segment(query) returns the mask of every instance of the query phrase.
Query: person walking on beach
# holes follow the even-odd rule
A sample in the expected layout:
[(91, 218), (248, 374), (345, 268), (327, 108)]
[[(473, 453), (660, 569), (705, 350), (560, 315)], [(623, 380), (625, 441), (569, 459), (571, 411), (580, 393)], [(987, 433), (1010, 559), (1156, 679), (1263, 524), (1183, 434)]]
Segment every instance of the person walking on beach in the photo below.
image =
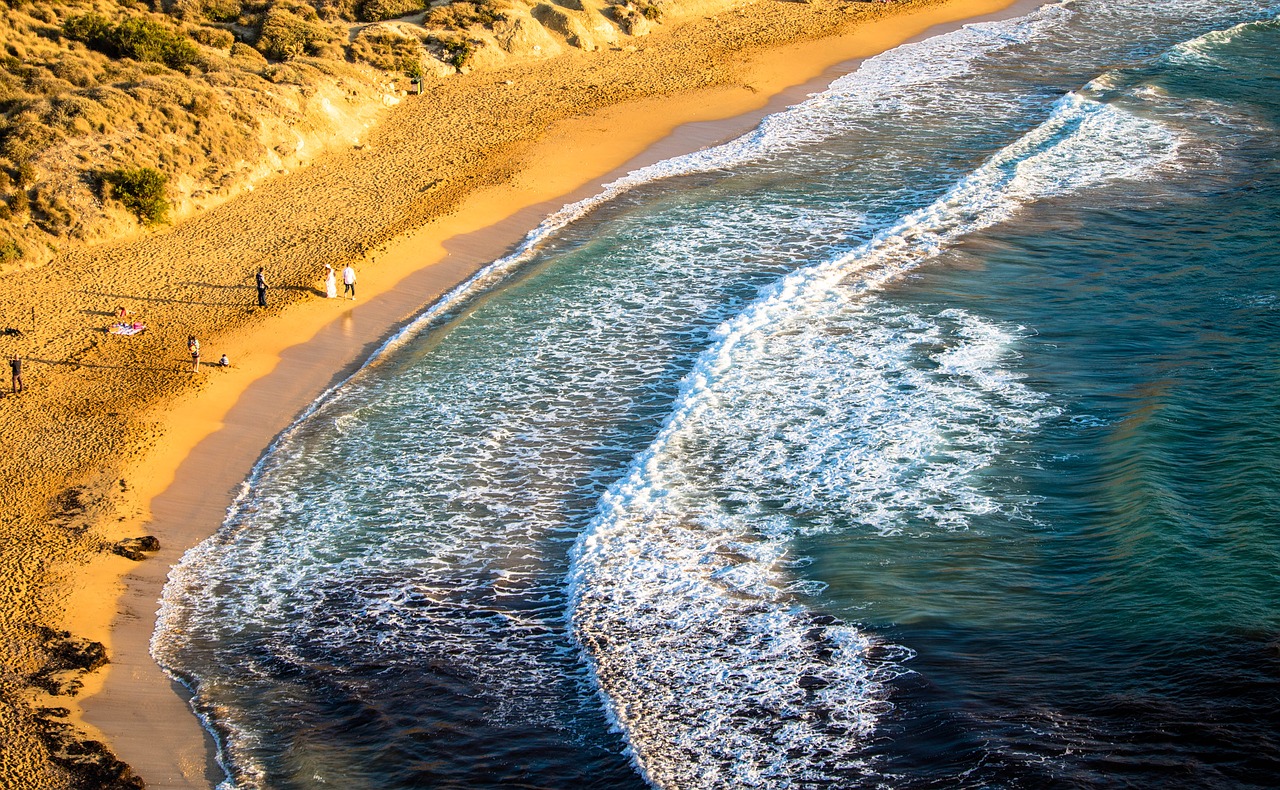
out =
[(9, 363), (11, 370), (11, 381), (13, 394), (17, 394), (23, 391), (22, 366), (22, 358), (15, 353), (10, 359)]
[(332, 299), (337, 297), (336, 288), (336, 282), (335, 273), (331, 265), (325, 263), (325, 286), (326, 298)]
[(344, 267), (342, 275), (344, 286), (344, 296), (349, 294), (351, 300), (356, 300), (355, 291), (356, 275), (352, 266), (348, 264)]
[(258, 302), (258, 307), (267, 307), (266, 297), (267, 287), (264, 272), (264, 268), (260, 266), (257, 271), (256, 276), (256, 282)]
[(200, 364), (200, 343), (194, 335), (189, 335), (188, 342), (188, 347), (193, 363), (192, 373), (198, 373)]

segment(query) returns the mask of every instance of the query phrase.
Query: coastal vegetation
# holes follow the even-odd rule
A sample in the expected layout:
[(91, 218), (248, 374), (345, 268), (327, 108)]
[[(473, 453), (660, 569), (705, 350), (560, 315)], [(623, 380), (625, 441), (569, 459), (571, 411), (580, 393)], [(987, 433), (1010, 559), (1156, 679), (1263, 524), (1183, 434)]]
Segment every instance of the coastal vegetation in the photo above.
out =
[(169, 205), (165, 196), (166, 176), (153, 168), (121, 168), (105, 174), (104, 179), (111, 189), (111, 194), (138, 217), (139, 221), (146, 225), (153, 225), (161, 223), (165, 220)]
[(643, 36), (662, 14), (652, 2), (560, 0), (555, 3), (515, 0), (131, 0), (0, 0), (0, 238), (10, 238), (0, 269), (43, 264), (68, 247), (127, 236), (221, 203), (276, 173), (301, 166), (326, 150), (354, 144), (388, 104), (399, 102), (415, 82), (516, 61), (550, 57), (571, 48), (590, 50), (616, 45), (620, 36)]

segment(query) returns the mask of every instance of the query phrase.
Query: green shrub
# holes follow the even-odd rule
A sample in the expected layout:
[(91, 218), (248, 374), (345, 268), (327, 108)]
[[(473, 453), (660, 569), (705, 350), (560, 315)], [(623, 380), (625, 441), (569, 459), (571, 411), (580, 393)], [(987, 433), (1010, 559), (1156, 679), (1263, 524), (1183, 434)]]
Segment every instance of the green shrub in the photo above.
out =
[(240, 0), (203, 0), (202, 5), (204, 14), (212, 21), (230, 23), (235, 22), (242, 12), (242, 5)]
[(0, 265), (8, 264), (21, 258), (24, 253), (20, 246), (12, 239), (6, 239), (0, 242)]
[(333, 20), (356, 21), (357, 15), (356, 8), (358, 4), (357, 0), (314, 0), (314, 5), (321, 18), (327, 20)]
[(424, 7), (424, 0), (364, 0), (358, 4), (358, 20), (365, 22), (377, 22), (389, 19), (397, 18), (422, 11)]
[(422, 52), (421, 42), (417, 39), (402, 36), (388, 30), (371, 27), (361, 32), (352, 44), (351, 53), (353, 59), (386, 71), (406, 69), (410, 63), (416, 64), (420, 72), (419, 58)]
[(266, 63), (266, 58), (256, 49), (242, 42), (236, 42), (231, 47), (229, 53), (232, 58), (240, 58), (256, 65)]
[(264, 15), (256, 47), (261, 53), (274, 60), (288, 60), (308, 54), (313, 55), (321, 54), (327, 45), (334, 37), (333, 31), (320, 21), (315, 9), (309, 6), (298, 5), (288, 6), (281, 4), (273, 7)]
[(70, 16), (64, 21), (62, 30), (64, 35), (74, 40), (82, 42), (95, 49), (101, 49), (108, 44), (112, 26), (110, 22), (99, 14), (89, 13), (89, 14)]
[(416, 57), (403, 57), (399, 63), (400, 69), (407, 76), (414, 80), (418, 81), (422, 80), (425, 76), (421, 61)]
[(102, 16), (91, 13), (67, 18), (63, 25), (63, 33), (69, 38), (80, 41), (92, 48), (114, 57), (122, 57), (145, 62), (162, 63), (172, 69), (180, 70), (199, 62), (199, 54), (195, 47), (179, 32), (144, 17), (128, 17), (113, 25)]
[(474, 53), (474, 44), (466, 39), (455, 39), (432, 36), (427, 38), (427, 43), (438, 50), (440, 59), (458, 69), (465, 67), (471, 60)]
[(165, 195), (167, 177), (155, 169), (144, 167), (119, 169), (105, 174), (104, 181), (111, 186), (111, 196), (118, 200), (128, 209), (133, 212), (144, 225), (155, 225), (165, 221), (169, 205)]
[(474, 25), (480, 25), (492, 29), (494, 23), (507, 19), (505, 15), (496, 9), (492, 3), (487, 0), (475, 2), (464, 1), (430, 9), (424, 21), (427, 25), (444, 27), (453, 30), (462, 30)]
[(227, 50), (235, 43), (235, 36), (229, 31), (221, 28), (200, 26), (192, 30), (191, 35), (197, 42), (216, 49)]

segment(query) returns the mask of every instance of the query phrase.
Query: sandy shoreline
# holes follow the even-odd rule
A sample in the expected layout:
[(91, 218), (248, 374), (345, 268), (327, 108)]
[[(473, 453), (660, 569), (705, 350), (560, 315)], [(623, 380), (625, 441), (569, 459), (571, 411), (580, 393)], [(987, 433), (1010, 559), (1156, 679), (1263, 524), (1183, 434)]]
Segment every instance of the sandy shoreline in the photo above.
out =
[[(127, 492), (110, 498), (94, 525), (106, 542), (137, 534), (157, 534), (163, 549), (142, 564), (98, 551), (67, 570), (53, 571), (52, 591), (40, 597), (65, 611), (62, 628), (109, 645), (112, 664), (85, 680), (84, 721), (103, 732), (114, 750), (154, 787), (212, 787), (220, 778), (211, 740), (191, 714), (182, 689), (159, 670), (147, 653), (159, 593), (168, 571), (185, 550), (216, 531), (236, 491), (265, 448), (319, 393), (348, 376), (390, 333), (480, 267), (513, 247), (542, 217), (566, 203), (596, 193), (600, 185), (634, 168), (731, 138), (752, 128), (763, 116), (795, 102), (853, 68), (856, 60), (910, 39), (979, 18), (1016, 16), (1040, 4), (1031, 0), (954, 0), (941, 4), (923, 4), (863, 25), (856, 32), (744, 52), (738, 82), (641, 98), (553, 123), (532, 146), (512, 151), (514, 158), (489, 167), (490, 186), (466, 190), (440, 216), (401, 193), (406, 231), (378, 245), (355, 265), (361, 274), (358, 302), (320, 300), (307, 269), (282, 273), (285, 308), (210, 328), (207, 357), (227, 352), (236, 367), (202, 372), (199, 387), (180, 386), (180, 398), (148, 400), (129, 450), (112, 456), (127, 472)], [(99, 301), (114, 301), (139, 292), (99, 288)], [(213, 280), (205, 271), (190, 271), (190, 280), (205, 287)], [(169, 344), (167, 363), (176, 371), (182, 354)], [(179, 314), (168, 334), (176, 337), (185, 331)], [(67, 704), (62, 698), (48, 698), (36, 704)], [(245, 288), (231, 298), (247, 300), (252, 290)], [(161, 390), (174, 374), (166, 371), (157, 385)], [(662, 47), (660, 35), (645, 46)]]

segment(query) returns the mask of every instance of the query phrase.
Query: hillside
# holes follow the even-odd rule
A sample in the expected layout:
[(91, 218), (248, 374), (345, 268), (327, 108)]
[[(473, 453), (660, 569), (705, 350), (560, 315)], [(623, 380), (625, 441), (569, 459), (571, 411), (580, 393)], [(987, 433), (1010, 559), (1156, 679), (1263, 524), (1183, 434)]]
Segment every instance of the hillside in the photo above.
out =
[(269, 176), (296, 168), (335, 147), (359, 146), (382, 110), (416, 87), (414, 80), (436, 81), (461, 72), (553, 57), (565, 51), (623, 47), (627, 39), (645, 35), (664, 17), (710, 12), (732, 5), (731, 0), (639, 1), (559, 0), (558, 4), (499, 0), (449, 2), (413, 0), (155, 0), (150, 4), (124, 0), (0, 1), (0, 193), (0, 272), (42, 264), (70, 246), (122, 238), (226, 201)]

